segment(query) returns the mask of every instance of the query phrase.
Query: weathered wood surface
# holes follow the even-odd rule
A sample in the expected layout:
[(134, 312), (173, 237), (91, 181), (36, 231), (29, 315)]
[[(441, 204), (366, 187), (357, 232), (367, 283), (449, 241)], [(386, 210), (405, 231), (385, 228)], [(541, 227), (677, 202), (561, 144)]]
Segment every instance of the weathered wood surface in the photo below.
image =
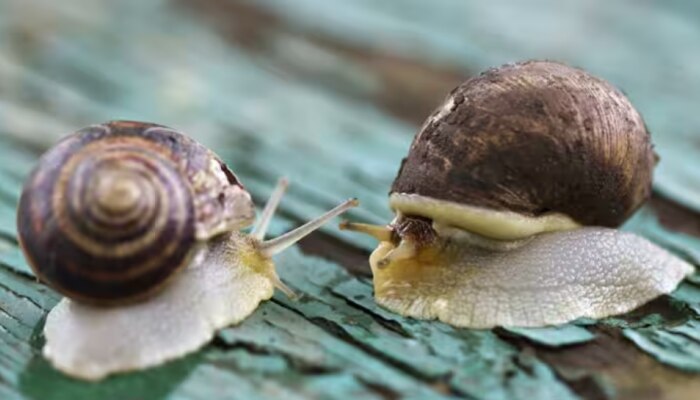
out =
[(658, 197), (626, 226), (699, 265), (700, 261), (700, 113), (700, 74), (694, 66), (700, 62), (700, 8), (692, 2), (575, 1), (515, 1), (469, 2), (409, 0), (400, 2), (297, 0), (68, 1), (0, 0), (0, 391), (1, 399), (80, 399), (349, 398), (600, 399), (700, 399), (700, 277), (695, 276), (674, 293), (625, 316), (601, 321), (581, 321), (558, 328), (474, 331), (402, 318), (374, 305), (365, 258), (372, 242), (328, 227), (277, 260), (284, 280), (305, 296), (295, 303), (278, 294), (241, 325), (223, 330), (216, 341), (198, 353), (156, 369), (113, 378), (96, 385), (69, 380), (52, 370), (40, 355), (42, 321), (59, 296), (35, 281), (17, 248), (14, 209), (23, 179), (40, 153), (58, 137), (95, 121), (126, 118), (154, 121), (182, 129), (212, 147), (231, 164), (259, 203), (265, 199), (278, 176), (287, 175), (293, 183), (273, 228), (273, 235), (317, 214), (350, 195), (359, 197), (363, 205), (349, 216), (367, 222), (387, 222), (386, 192), (417, 125), (455, 84), (484, 67), (529, 57), (562, 59), (590, 69), (620, 85), (640, 108), (652, 131), (662, 158), (655, 184)]

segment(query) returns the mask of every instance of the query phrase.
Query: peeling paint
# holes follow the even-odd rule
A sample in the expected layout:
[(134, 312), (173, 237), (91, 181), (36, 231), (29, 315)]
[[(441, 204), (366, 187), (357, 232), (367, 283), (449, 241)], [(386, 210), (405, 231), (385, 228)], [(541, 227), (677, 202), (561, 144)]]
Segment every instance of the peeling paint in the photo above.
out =
[(524, 337), (536, 343), (550, 347), (555, 347), (572, 345), (584, 343), (591, 341), (595, 339), (595, 335), (584, 328), (576, 325), (566, 324), (561, 326), (540, 328), (507, 328), (506, 330), (510, 332)]

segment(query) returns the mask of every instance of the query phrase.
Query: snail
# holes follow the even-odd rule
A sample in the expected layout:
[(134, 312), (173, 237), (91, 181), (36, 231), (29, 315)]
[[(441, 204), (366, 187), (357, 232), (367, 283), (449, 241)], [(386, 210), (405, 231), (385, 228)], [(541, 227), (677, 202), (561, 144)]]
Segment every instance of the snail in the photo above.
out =
[(459, 85), (426, 121), (415, 137), (391, 187), (389, 204), (396, 218), (387, 226), (345, 222), (340, 227), (371, 235), (380, 242), (370, 256), (376, 302), (397, 313), (420, 319), (437, 319), (457, 327), (490, 328), (497, 326), (535, 327), (565, 323), (581, 317), (600, 318), (629, 311), (658, 296), (671, 292), (694, 267), (641, 237), (616, 229), (650, 197), (653, 168), (658, 160), (652, 148), (650, 136), (641, 117), (624, 94), (605, 81), (577, 68), (551, 61), (527, 61), (491, 69)]
[(260, 302), (269, 299), (277, 287), (291, 297), (295, 294), (279, 280), (271, 257), (313, 231), (332, 218), (357, 205), (356, 199), (348, 200), (320, 217), (275, 239), (264, 241), (265, 232), (288, 183), (282, 179), (264, 209), (261, 218), (250, 234), (238, 232), (253, 223), (255, 210), (251, 197), (239, 180), (213, 152), (181, 133), (157, 124), (127, 121), (114, 121), (85, 128), (63, 139), (44, 154), (26, 182), (18, 208), (18, 237), (27, 261), (38, 278), (65, 297), (49, 312), (44, 329), (46, 339), (43, 354), (58, 369), (77, 378), (97, 380), (110, 374), (154, 366), (194, 351), (207, 343), (218, 329), (241, 321), (254, 311)]

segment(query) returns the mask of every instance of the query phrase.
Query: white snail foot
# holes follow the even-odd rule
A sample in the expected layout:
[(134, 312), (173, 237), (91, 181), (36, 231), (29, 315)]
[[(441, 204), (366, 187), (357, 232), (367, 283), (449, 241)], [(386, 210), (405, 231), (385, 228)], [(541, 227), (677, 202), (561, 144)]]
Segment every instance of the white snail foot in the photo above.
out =
[(257, 264), (253, 267), (245, 263), (246, 257), (234, 257), (235, 251), (230, 246), (242, 244), (225, 238), (212, 243), (207, 254), (194, 261), (159, 294), (142, 302), (124, 306), (108, 308), (85, 305), (65, 298), (49, 313), (44, 330), (46, 343), (42, 352), (54, 367), (71, 376), (87, 380), (98, 380), (114, 373), (138, 370), (159, 365), (197, 350), (209, 342), (219, 329), (242, 321), (256, 309), (259, 303), (273, 296), (274, 287), (267, 268)]
[[(392, 265), (386, 268), (373, 268), (376, 301), (381, 305), (399, 314), (421, 319), (438, 319), (454, 326), (474, 328), (490, 328), (498, 326), (521, 327), (536, 327), (566, 323), (581, 317), (600, 318), (628, 312), (659, 296), (672, 292), (685, 277), (693, 272), (692, 266), (643, 238), (631, 233), (602, 228), (583, 228), (538, 235), (515, 249), (501, 250), (479, 248), (461, 243), (454, 243), (441, 251), (438, 256), (422, 255)], [(389, 248), (380, 245), (371, 257), (380, 259)]]

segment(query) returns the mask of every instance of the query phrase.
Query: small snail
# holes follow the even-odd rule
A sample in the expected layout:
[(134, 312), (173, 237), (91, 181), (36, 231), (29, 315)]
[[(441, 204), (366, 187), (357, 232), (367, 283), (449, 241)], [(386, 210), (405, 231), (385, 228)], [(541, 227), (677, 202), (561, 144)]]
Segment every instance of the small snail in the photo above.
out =
[(340, 227), (372, 235), (381, 242), (370, 257), (377, 302), (394, 311), (414, 318), (437, 319), (456, 326), (478, 328), (501, 326), (530, 327), (564, 323), (580, 317), (597, 318), (627, 312), (658, 296), (672, 291), (694, 268), (639, 236), (614, 230), (650, 197), (653, 167), (657, 161), (644, 122), (627, 98), (610, 84), (579, 69), (554, 62), (530, 61), (493, 68), (453, 89), (443, 105), (430, 116), (417, 134), (392, 186), (388, 203), (397, 216), (388, 227), (346, 222)]
[(249, 236), (238, 231), (254, 221), (255, 209), (250, 196), (238, 179), (215, 154), (190, 138), (167, 127), (143, 122), (115, 121), (86, 128), (63, 139), (44, 155), (26, 183), (18, 209), (18, 231), (21, 246), (30, 265), (38, 278), (66, 297), (48, 315), (44, 331), (46, 338), (44, 354), (54, 366), (72, 376), (95, 380), (112, 373), (150, 367), (194, 351), (209, 341), (217, 329), (240, 321), (252, 313), (260, 302), (271, 297), (276, 287), (293, 297), (293, 293), (278, 278), (271, 257), (356, 204), (356, 200), (349, 200), (313, 221), (276, 239), (263, 241), (265, 232), (286, 187), (286, 181), (282, 180), (268, 202), (258, 223)]

